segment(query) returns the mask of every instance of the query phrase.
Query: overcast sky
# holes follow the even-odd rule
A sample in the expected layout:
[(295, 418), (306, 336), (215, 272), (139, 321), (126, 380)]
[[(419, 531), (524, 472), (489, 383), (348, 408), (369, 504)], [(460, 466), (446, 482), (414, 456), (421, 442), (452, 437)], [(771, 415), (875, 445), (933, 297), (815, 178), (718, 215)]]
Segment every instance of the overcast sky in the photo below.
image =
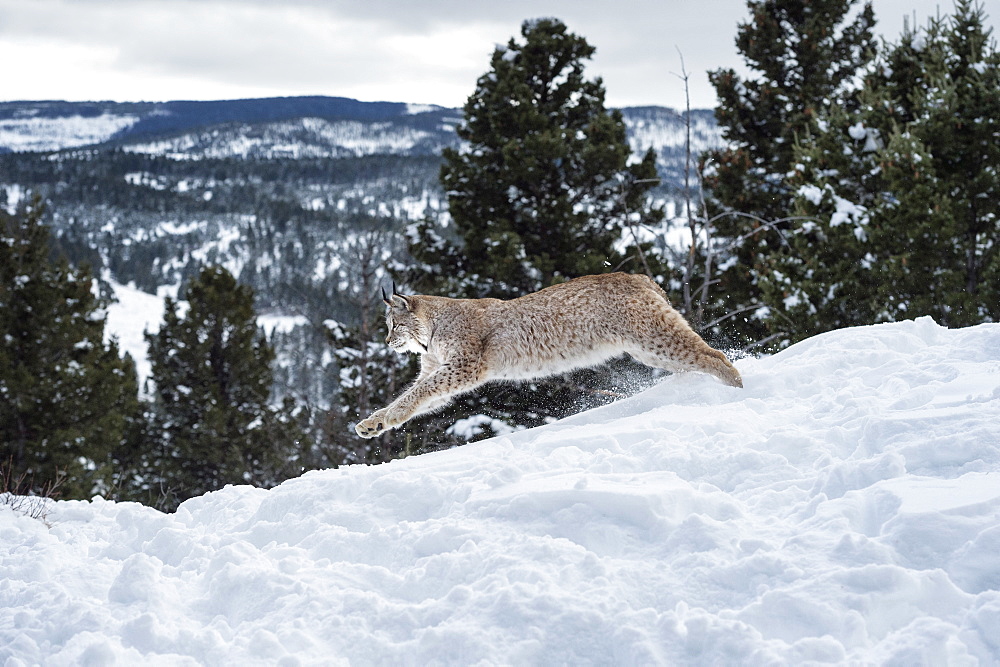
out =
[[(604, 79), (609, 106), (652, 105), (684, 107), (680, 51), (690, 78), (691, 103), (696, 109), (716, 106), (705, 71), (741, 65), (734, 44), (737, 23), (748, 18), (745, 0), (493, 0), (485, 3), (474, 0), (0, 0), (0, 100), (138, 100), (211, 99), (311, 95), (345, 96), (370, 101), (398, 101), (460, 107), (488, 67), (492, 48), (517, 34), (524, 18), (556, 16), (598, 49), (586, 72)], [(894, 40), (903, 28), (903, 17), (916, 15), (919, 24), (939, 11), (951, 12), (951, 0), (874, 0), (880, 31)], [(988, 0), (983, 6), (1000, 15), (996, 0)], [(997, 15), (988, 18), (996, 34)]]

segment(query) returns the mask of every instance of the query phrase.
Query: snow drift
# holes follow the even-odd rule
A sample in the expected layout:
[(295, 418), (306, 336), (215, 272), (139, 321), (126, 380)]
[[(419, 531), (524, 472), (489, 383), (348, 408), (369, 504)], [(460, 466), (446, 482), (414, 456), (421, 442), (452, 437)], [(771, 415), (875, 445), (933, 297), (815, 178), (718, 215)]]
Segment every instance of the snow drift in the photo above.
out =
[(868, 662), (976, 664), (1000, 662), (1000, 324), (951, 331), (924, 320), (843, 330), (815, 337), (772, 357), (738, 361), (747, 389), (732, 389), (701, 375), (673, 376), (637, 396), (545, 427), (383, 465), (312, 472), (269, 491), (236, 486), (190, 500), (171, 516), (136, 504), (95, 500), (52, 503), (48, 525), (0, 507), (0, 664), (34, 664), (641, 664)]

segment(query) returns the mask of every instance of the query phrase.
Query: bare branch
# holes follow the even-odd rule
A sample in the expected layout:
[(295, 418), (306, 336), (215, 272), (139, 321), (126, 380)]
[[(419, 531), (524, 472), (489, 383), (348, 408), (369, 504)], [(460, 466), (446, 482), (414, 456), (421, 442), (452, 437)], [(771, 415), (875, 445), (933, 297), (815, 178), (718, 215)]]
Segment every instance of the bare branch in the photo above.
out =
[(759, 309), (764, 306), (761, 304), (755, 304), (743, 307), (730, 312), (704, 325), (706, 329), (715, 326), (744, 312), (746, 312)]
[(784, 233), (778, 226), (784, 223), (798, 221), (808, 221), (819, 222), (816, 218), (805, 216), (792, 216), (768, 221), (756, 215), (748, 213), (735, 211), (730, 211), (714, 215), (708, 222), (710, 223), (727, 216), (740, 217), (751, 219), (760, 223), (760, 227), (737, 237), (730, 243), (726, 245), (723, 249), (728, 251), (736, 247), (746, 240), (763, 231), (772, 230), (778, 233), (784, 243), (787, 245), (788, 243)]
[(676, 46), (681, 61), (682, 79), (684, 86), (686, 107), (685, 120), (685, 159), (684, 184), (685, 212), (691, 240), (687, 254), (682, 284), (685, 315), (693, 321), (693, 325), (697, 328), (701, 317), (701, 309), (694, 313), (691, 287), (691, 283), (693, 279), (698, 238), (698, 225), (692, 210), (690, 180), (692, 150), (691, 145), (691, 124), (689, 79), (681, 50)]

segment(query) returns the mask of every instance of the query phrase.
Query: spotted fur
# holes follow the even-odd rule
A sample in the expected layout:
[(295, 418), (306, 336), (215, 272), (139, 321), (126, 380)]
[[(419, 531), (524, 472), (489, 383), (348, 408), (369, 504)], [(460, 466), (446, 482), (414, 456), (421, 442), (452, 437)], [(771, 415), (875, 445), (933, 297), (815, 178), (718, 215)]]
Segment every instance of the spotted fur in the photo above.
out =
[(421, 354), (421, 370), (417, 379), (399, 398), (355, 426), (359, 436), (370, 438), (400, 425), (415, 416), (443, 406), (456, 396), (491, 380), (521, 380), (548, 376), (595, 365), (626, 352), (644, 364), (674, 371), (695, 371), (711, 374), (730, 386), (743, 387), (740, 374), (723, 353), (711, 348), (671, 306), (664, 292), (647, 276), (617, 273), (581, 277), (513, 300), (483, 299), (458, 299), (421, 295), (385, 295), (389, 333), (386, 341), (395, 351)]

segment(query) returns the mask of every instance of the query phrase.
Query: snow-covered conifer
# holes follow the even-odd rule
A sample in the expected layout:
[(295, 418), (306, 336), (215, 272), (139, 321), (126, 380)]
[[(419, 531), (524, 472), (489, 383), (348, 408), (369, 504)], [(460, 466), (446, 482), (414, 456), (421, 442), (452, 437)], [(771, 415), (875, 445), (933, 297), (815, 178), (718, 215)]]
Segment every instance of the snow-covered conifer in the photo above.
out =
[(160, 439), (150, 456), (148, 485), (153, 493), (158, 487), (165, 497), (159, 503), (167, 508), (185, 498), (223, 487), (226, 483), (247, 483), (269, 487), (301, 472), (301, 455), (308, 447), (289, 400), (279, 407), (270, 405), (274, 352), (256, 321), (252, 289), (238, 284), (231, 274), (221, 267), (208, 267), (187, 286), (187, 310), (183, 314), (176, 301), (167, 299), (163, 324), (158, 332), (148, 335), (155, 403), (155, 429)]
[(708, 74), (720, 97), (716, 115), (728, 146), (705, 155), (710, 214), (725, 214), (715, 222), (720, 247), (727, 247), (733, 256), (724, 262), (716, 290), (725, 300), (716, 306), (722, 313), (746, 310), (761, 317), (750, 316), (744, 328), (749, 338), (787, 337), (787, 323), (780, 310), (773, 307), (752, 310), (755, 304), (765, 305), (760, 277), (775, 277), (776, 261), (787, 249), (785, 235), (792, 223), (780, 221), (791, 217), (798, 188), (786, 176), (795, 167), (795, 142), (808, 132), (817, 118), (831, 108), (855, 111), (857, 80), (875, 53), (873, 9), (868, 1), (855, 13), (856, 0), (749, 0), (749, 20), (739, 25), (736, 44), (751, 72), (745, 80), (732, 69), (720, 69)]

